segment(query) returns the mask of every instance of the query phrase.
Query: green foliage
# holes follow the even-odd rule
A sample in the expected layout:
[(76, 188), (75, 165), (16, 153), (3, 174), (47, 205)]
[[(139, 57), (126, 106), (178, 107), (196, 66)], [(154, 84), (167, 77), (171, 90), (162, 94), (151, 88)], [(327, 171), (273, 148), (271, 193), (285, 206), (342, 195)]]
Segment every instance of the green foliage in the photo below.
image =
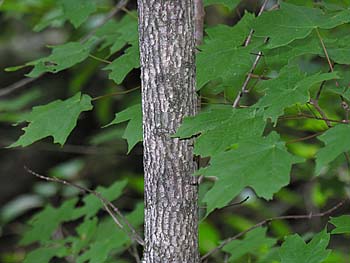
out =
[(350, 11), (346, 10), (340, 11), (336, 13), (324, 14), (320, 9), (298, 6), (282, 2), (280, 10), (263, 13), (255, 22), (253, 26), (255, 32), (255, 36), (260, 37), (269, 37), (268, 48), (274, 48), (286, 45), (297, 39), (302, 39), (308, 36), (313, 30), (318, 28), (323, 29), (330, 29), (348, 22), (350, 21)]
[(341, 154), (350, 151), (350, 125), (344, 125), (340, 124), (330, 129), (320, 136), (318, 137), (325, 143), (325, 147), (320, 149), (317, 154), (316, 165), (316, 172), (317, 176), (321, 171), (321, 168), (328, 164)]
[(230, 254), (229, 262), (234, 262), (241, 257), (249, 253), (249, 254), (258, 255), (263, 253), (269, 250), (276, 242), (276, 240), (272, 238), (266, 237), (266, 228), (257, 228), (246, 234), (245, 238), (241, 240), (235, 240), (229, 243), (223, 247), (223, 251), (224, 251)]
[(97, 8), (96, 3), (94, 0), (89, 1), (83, 0), (76, 0), (72, 1), (68, 0), (59, 0), (63, 7), (63, 10), (65, 18), (69, 20), (75, 27), (79, 27), (89, 16), (91, 14), (96, 11)]
[[(197, 87), (205, 103), (201, 112), (195, 116), (185, 118), (176, 133), (170, 135), (184, 140), (190, 138), (194, 139), (194, 154), (209, 159), (209, 165), (203, 167), (194, 175), (204, 175), (204, 183), (200, 185), (200, 207), (207, 210), (200, 227), (200, 250), (204, 253), (216, 247), (222, 237), (220, 232), (229, 229), (243, 231), (255, 224), (253, 217), (272, 217), (281, 211), (289, 212), (291, 208), (304, 209), (303, 199), (307, 200), (307, 208), (318, 209), (326, 205), (330, 198), (344, 198), (349, 182), (347, 161), (350, 149), (349, 106), (350, 96), (348, 67), (350, 63), (349, 42), (350, 2), (346, 0), (312, 1), (291, 0), (279, 1), (280, 6), (257, 17), (247, 11), (234, 26), (219, 24), (205, 28), (205, 38), (196, 55)], [(66, 87), (73, 96), (65, 100), (56, 100), (46, 105), (36, 106), (28, 113), (26, 109), (44, 96), (35, 89), (13, 98), (0, 101), (0, 121), (28, 122), (23, 135), (9, 147), (26, 146), (49, 136), (63, 147), (82, 112), (92, 110), (92, 101), (102, 98), (107, 100), (101, 107), (98, 102), (94, 110), (100, 115), (100, 109), (110, 112), (97, 122), (102, 123), (111, 116), (112, 103), (123, 101), (123, 109), (108, 126), (127, 122), (122, 133), (121, 128), (95, 133), (89, 143), (98, 149), (121, 135), (128, 142), (128, 154), (142, 139), (142, 111), (139, 97), (124, 97), (113, 100), (109, 94), (93, 98), (78, 91), (84, 87), (88, 93), (95, 84), (86, 85), (93, 77), (104, 78), (107, 92), (113, 92), (112, 85), (127, 86), (131, 80), (138, 85), (140, 81), (125, 77), (140, 66), (136, 11), (126, 9), (101, 24), (115, 2), (106, 0), (20, 0), (0, 0), (0, 10), (7, 17), (26, 18), (29, 14), (33, 17), (29, 24), (36, 32), (51, 27), (58, 27), (68, 36), (65, 43), (51, 47), (51, 54), (16, 67), (8, 67), (7, 72), (33, 66), (27, 76), (33, 78), (41, 77), (45, 73), (61, 73), (66, 78), (73, 76)], [(111, 217), (104, 217), (100, 211), (103, 206), (96, 196), (89, 194), (82, 198), (67, 199), (58, 207), (47, 205), (32, 217), (20, 243), (31, 248), (38, 244), (38, 248), (27, 254), (24, 263), (49, 263), (55, 258), (79, 263), (124, 262), (119, 256), (135, 242), (125, 231), (127, 227), (120, 229)], [(221, 250), (229, 255), (228, 262), (289, 263), (348, 262), (341, 249), (327, 250), (331, 235), (323, 230), (306, 243), (310, 236), (288, 235), (282, 243), (276, 241), (294, 230), (294, 225), (284, 220), (271, 222), (269, 234), (275, 234), (274, 238), (266, 236), (267, 228), (257, 228), (247, 233), (244, 238), (230, 242)], [(84, 172), (84, 162), (81, 156), (51, 170), (51, 175), (70, 180)], [(28, 209), (42, 205), (44, 198), (30, 199), (32, 206), (20, 199), (2, 211), (2, 220), (6, 222), (25, 213)], [(246, 194), (254, 200), (242, 207), (242, 214), (223, 212), (224, 224), (208, 221), (221, 219), (216, 215), (206, 219), (214, 210), (228, 206), (233, 199)], [(108, 188), (98, 187), (97, 191), (108, 200), (114, 201), (122, 195), (127, 181), (117, 181)], [(350, 219), (347, 214), (330, 219), (330, 223), (335, 226), (330, 234), (350, 234)], [(232, 11), (242, 1), (234, 0), (204, 0), (204, 6), (219, 5), (216, 11)], [(139, 202), (132, 211), (126, 214), (127, 219), (135, 228), (143, 224), (143, 205)], [(313, 179), (304, 196), (293, 188)], [(245, 89), (237, 107), (231, 106), (243, 87)], [(137, 182), (138, 193), (142, 193), (142, 178), (130, 178)], [(252, 67), (259, 51), (263, 53), (257, 65)], [(94, 92), (103, 93), (102, 83)], [(293, 185), (285, 188), (291, 180), (293, 166)], [(72, 230), (70, 235), (64, 234), (67, 226)], [(270, 200), (274, 197), (274, 203), (268, 203), (259, 199)], [(59, 191), (55, 188), (52, 194), (46, 196), (58, 195)], [(223, 262), (219, 255), (215, 261)], [(207, 177), (216, 180), (208, 182)], [(208, 19), (208, 24), (216, 23)]]
[(279, 140), (279, 137), (275, 132), (264, 138), (257, 138), (244, 140), (239, 143), (238, 149), (220, 153), (213, 156), (209, 167), (200, 169), (197, 173), (206, 176), (216, 176), (218, 179), (213, 188), (208, 191), (203, 200), (207, 203), (207, 215), (216, 208), (224, 207), (229, 202), (246, 187), (250, 186), (254, 189), (258, 196), (268, 199), (272, 198), (273, 194), (289, 183), (289, 176), (292, 164), (301, 161), (286, 151), (284, 143)]
[(142, 111), (141, 104), (137, 104), (135, 105), (130, 107), (116, 114), (115, 118), (111, 123), (106, 126), (107, 127), (111, 125), (117, 124), (128, 121), (128, 124), (123, 135), (123, 139), (124, 138), (127, 140), (128, 144), (128, 154), (138, 142), (142, 141), (143, 137), (142, 132)]
[(344, 215), (342, 216), (331, 218), (330, 223), (334, 225), (336, 228), (332, 230), (331, 234), (339, 234), (350, 233), (350, 216), (348, 215)]
[(197, 89), (201, 89), (206, 84), (210, 81), (219, 80), (225, 88), (229, 96), (233, 96), (238, 90), (232, 87), (239, 87), (239, 83), (242, 83), (247, 73), (251, 67), (254, 57), (251, 53), (255, 48), (251, 46), (245, 47), (241, 47), (245, 40), (251, 29), (251, 24), (253, 20), (253, 15), (247, 13), (240, 22), (236, 26), (232, 27), (221, 25), (212, 28), (206, 29), (207, 36), (204, 41), (204, 44), (199, 47), (201, 51), (197, 56)]
[(140, 67), (139, 56), (139, 49), (138, 45), (134, 45), (126, 50), (123, 56), (120, 57), (114, 60), (111, 64), (104, 68), (106, 70), (111, 70), (111, 72), (108, 77), (118, 84), (122, 83), (127, 74), (133, 69), (135, 68), (139, 68)]
[(299, 103), (303, 104), (309, 101), (309, 89), (314, 85), (322, 82), (323, 81), (334, 79), (339, 77), (334, 73), (314, 74), (310, 76), (307, 76), (301, 72), (296, 65), (290, 66), (288, 65), (280, 70), (280, 74), (277, 78), (263, 82), (260, 86), (261, 90), (265, 91), (265, 96), (263, 96), (255, 106), (255, 107), (263, 109), (265, 118), (271, 118), (272, 122), (276, 122), (278, 117), (282, 115), (285, 108), (293, 106), (295, 104)]
[[(39, 262), (43, 263), (50, 262), (51, 258), (56, 257), (64, 257), (68, 256), (76, 258), (76, 262), (87, 262), (92, 263), (105, 262), (110, 254), (116, 251), (121, 252), (131, 244), (129, 236), (121, 229), (119, 229), (113, 219), (109, 217), (98, 222), (96, 216), (98, 212), (103, 206), (100, 200), (94, 194), (89, 194), (82, 199), (84, 205), (77, 207), (78, 199), (76, 198), (65, 201), (60, 207), (54, 208), (49, 205), (43, 210), (35, 215), (29, 222), (30, 227), (24, 235), (21, 241), (21, 245), (27, 245), (38, 241), (42, 246), (28, 254), (24, 262), (29, 263)], [(108, 188), (99, 187), (95, 190), (108, 200), (111, 201), (118, 199), (122, 194), (127, 182), (125, 181), (117, 181)], [(75, 221), (83, 216), (83, 220), (76, 228), (77, 235), (58, 239), (54, 237), (54, 233), (64, 226), (65, 222)], [(143, 221), (143, 203), (136, 206), (135, 210), (126, 216), (131, 225), (137, 226), (141, 225)]]
[(204, 0), (203, 2), (205, 7), (206, 6), (217, 4), (223, 5), (232, 10), (240, 1), (238, 0)]
[(39, 140), (49, 136), (53, 136), (54, 142), (62, 145), (66, 142), (67, 138), (76, 125), (79, 116), (81, 112), (91, 110), (92, 108), (90, 96), (77, 93), (76, 95), (64, 101), (58, 100), (42, 106), (38, 106), (34, 107), (31, 113), (27, 115), (25, 121), (31, 123), (26, 127), (22, 129), (26, 132), (15, 142), (9, 146), (14, 147), (20, 146), (25, 147)]
[(253, 111), (244, 109), (240, 110), (234, 109), (230, 106), (226, 106), (201, 113), (193, 117), (185, 118), (183, 123), (175, 135), (181, 138), (187, 138), (195, 135), (200, 134), (195, 143), (194, 153), (203, 156), (211, 156), (226, 150), (233, 146), (234, 144), (249, 138), (255, 138), (262, 135), (265, 124), (261, 115), (257, 114)]
[(312, 240), (307, 244), (305, 242), (298, 234), (296, 234), (287, 237), (285, 241), (282, 245), (279, 252), (281, 260), (281, 263), (293, 263), (297, 262), (304, 263), (320, 263), (324, 261), (328, 256), (331, 251), (326, 249), (328, 245), (330, 239), (330, 235), (324, 229), (323, 231), (314, 236)]

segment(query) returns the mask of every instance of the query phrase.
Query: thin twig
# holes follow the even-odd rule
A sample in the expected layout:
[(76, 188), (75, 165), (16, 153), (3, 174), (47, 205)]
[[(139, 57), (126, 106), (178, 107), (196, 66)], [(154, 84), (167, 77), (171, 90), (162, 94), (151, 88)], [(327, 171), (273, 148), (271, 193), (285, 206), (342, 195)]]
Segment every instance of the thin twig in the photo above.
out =
[(119, 92), (115, 92), (99, 96), (92, 98), (91, 102), (92, 101), (94, 101), (99, 100), (104, 98), (118, 95), (122, 95), (130, 93), (136, 90), (140, 89), (140, 86), (133, 88), (129, 90)]
[[(248, 46), (254, 33), (254, 31), (255, 30), (251, 29), (249, 34), (245, 41), (244, 46), (244, 47)], [(257, 15), (258, 18), (263, 12), (269, 0), (264, 0), (264, 1)]]
[(289, 141), (286, 142), (286, 144), (290, 144), (302, 141), (308, 140), (318, 136), (322, 134), (323, 134), (323, 132), (320, 132), (307, 136), (299, 138)]
[(338, 120), (326, 118), (326, 119), (320, 117), (309, 115), (302, 113), (298, 114), (300, 115), (292, 116), (282, 116), (278, 118), (281, 120), (287, 120), (304, 119), (313, 119), (321, 121), (326, 121), (333, 122), (341, 124), (347, 124), (350, 122), (346, 120)]
[[(316, 31), (322, 47), (326, 57), (327, 61), (329, 65), (329, 67), (332, 73), (334, 70), (334, 69), (331, 61), (326, 48), (323, 40), (320, 34), (318, 29), (316, 27)], [(338, 87), (338, 84), (337, 85)]]
[(139, 254), (137, 250), (137, 248), (135, 244), (131, 244), (131, 249), (130, 247), (129, 252), (135, 259), (136, 263), (141, 263), (141, 260)]
[(254, 71), (255, 70), (260, 59), (262, 54), (262, 52), (258, 52), (257, 57), (256, 57), (254, 62), (244, 82), (240, 92), (239, 93), (234, 101), (233, 105), (232, 106), (233, 108), (237, 108), (239, 105), (240, 100), (243, 95), (245, 92), (247, 88), (249, 82), (252, 77), (252, 75), (251, 75)]
[(100, 58), (91, 54), (89, 54), (89, 58), (90, 57), (100, 62), (106, 63), (107, 64), (111, 64), (112, 62), (108, 60)]
[(0, 97), (6, 96), (7, 95), (29, 84), (35, 81), (43, 76), (45, 74), (42, 74), (37, 77), (33, 78), (25, 78), (18, 81), (0, 90)]
[[(92, 194), (98, 198), (103, 205), (105, 209), (115, 222), (131, 239), (135, 241), (139, 244), (143, 246), (144, 245), (144, 241), (134, 228), (128, 221), (126, 218), (113, 203), (103, 197), (99, 192), (89, 189), (77, 184), (55, 177), (48, 177), (37, 173), (33, 171), (26, 166), (23, 168), (29, 173), (42, 180), (54, 182), (73, 187), (83, 192)], [(116, 213), (128, 227), (131, 232), (131, 234), (124, 228), (122, 224), (115, 215)]]
[(232, 241), (237, 239), (249, 232), (257, 228), (265, 225), (271, 222), (271, 221), (282, 220), (288, 220), (286, 219), (294, 220), (307, 219), (311, 219), (317, 217), (323, 217), (329, 215), (339, 208), (345, 204), (346, 200), (342, 200), (342, 201), (338, 203), (327, 211), (320, 213), (312, 214), (312, 213), (305, 215), (295, 215), (279, 216), (266, 219), (249, 228), (242, 232), (241, 232), (234, 236), (229, 238), (222, 241), (220, 245), (210, 251), (203, 256), (201, 258), (202, 261), (206, 260), (207, 258), (218, 251), (226, 245)]
[[(252, 77), (252, 75), (257, 66), (258, 63), (262, 55), (262, 53), (261, 51), (256, 54), (256, 56), (255, 60), (244, 82), (240, 92), (239, 93), (234, 101), (233, 106), (233, 108), (237, 108), (239, 105), (239, 103), (244, 93), (246, 93), (246, 90), (249, 82)], [(251, 29), (249, 34), (244, 43), (244, 47), (247, 47), (249, 44), (253, 35), (254, 31), (255, 30)], [(265, 8), (269, 0), (264, 0), (264, 1), (257, 15), (258, 18), (261, 15)], [(265, 42), (267, 41), (266, 39)]]
[(310, 99), (310, 102), (309, 103), (314, 106), (314, 107), (318, 112), (321, 116), (322, 118), (325, 122), (329, 129), (330, 128), (332, 127), (332, 126), (330, 122), (329, 120), (328, 122), (328, 118), (326, 114), (321, 108), (318, 103), (318, 101), (314, 99)]

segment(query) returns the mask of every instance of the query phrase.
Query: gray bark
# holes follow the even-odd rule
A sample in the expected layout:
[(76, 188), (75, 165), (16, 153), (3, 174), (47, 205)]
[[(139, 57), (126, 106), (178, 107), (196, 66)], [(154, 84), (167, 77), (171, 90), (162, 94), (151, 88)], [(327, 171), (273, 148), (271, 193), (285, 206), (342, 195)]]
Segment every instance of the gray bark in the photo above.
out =
[(195, 90), (195, 49), (193, 7), (193, 0), (138, 0), (142, 90), (143, 124), (144, 155), (145, 191), (145, 244), (143, 262), (148, 263), (168, 262), (195, 263), (199, 262), (198, 243), (198, 223), (197, 188), (192, 175), (196, 168), (193, 157), (191, 140), (180, 140), (171, 136), (179, 126), (184, 116), (194, 115), (196, 111), (197, 100)]

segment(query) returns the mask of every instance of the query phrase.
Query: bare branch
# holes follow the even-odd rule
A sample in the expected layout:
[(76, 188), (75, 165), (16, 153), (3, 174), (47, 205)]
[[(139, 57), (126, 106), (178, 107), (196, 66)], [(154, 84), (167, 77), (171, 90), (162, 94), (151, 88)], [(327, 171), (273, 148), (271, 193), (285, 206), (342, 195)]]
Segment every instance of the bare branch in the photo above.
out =
[(0, 90), (0, 97), (6, 96), (7, 95), (35, 81), (43, 76), (45, 74), (42, 74), (35, 78), (26, 78), (19, 80), (19, 81), (12, 84), (11, 85)]
[[(245, 47), (248, 46), (251, 40), (253, 33), (254, 35), (254, 31), (255, 30), (251, 29), (249, 34), (245, 41), (244, 45)], [(264, 0), (264, 1), (257, 15), (258, 18), (263, 12), (264, 11), (267, 4), (269, 0)]]
[[(29, 173), (42, 180), (54, 182), (73, 187), (83, 192), (92, 194), (98, 198), (103, 205), (108, 214), (112, 217), (113, 221), (129, 236), (131, 240), (135, 241), (139, 244), (143, 246), (144, 245), (144, 241), (134, 228), (128, 221), (126, 218), (113, 203), (103, 197), (99, 192), (89, 189), (77, 184), (55, 177), (48, 177), (37, 173), (33, 171), (26, 166), (23, 168)], [(127, 226), (132, 233), (130, 233), (125, 229), (123, 225), (116, 216), (116, 215), (120, 217)]]
[(310, 104), (314, 106), (314, 107), (321, 116), (322, 118), (325, 122), (328, 127), (329, 128), (333, 127), (332, 126), (330, 122), (329, 120), (328, 122), (328, 118), (326, 114), (321, 108), (318, 103), (318, 100), (314, 99), (310, 99)]
[(244, 93), (245, 93), (249, 82), (252, 77), (252, 74), (256, 68), (259, 61), (262, 55), (262, 52), (259, 52), (256, 57), (254, 62), (244, 82), (240, 92), (239, 93), (236, 98), (233, 104), (233, 108), (237, 108), (239, 105), (240, 100)]
[(329, 215), (339, 208), (345, 204), (346, 200), (342, 200), (334, 206), (326, 211), (321, 213), (312, 214), (312, 213), (305, 215), (291, 215), (274, 217), (266, 219), (260, 222), (244, 231), (239, 233), (236, 235), (225, 240), (218, 246), (201, 257), (202, 262), (203, 261), (207, 259), (207, 258), (218, 251), (226, 245), (232, 241), (237, 239), (249, 232), (257, 228), (265, 225), (271, 222), (271, 221), (282, 220), (286, 220), (288, 219), (293, 220), (310, 219), (319, 217), (323, 217)]
[[(262, 55), (262, 52), (258, 52), (256, 56), (255, 60), (244, 82), (240, 92), (239, 93), (234, 101), (233, 106), (233, 108), (237, 108), (239, 105), (239, 103), (244, 93), (246, 93), (246, 90), (248, 86), (249, 82), (252, 77), (252, 75), (257, 66), (258, 63)], [(244, 44), (245, 47), (248, 46), (254, 33), (254, 31), (255, 30), (251, 29), (250, 32), (245, 41)], [(269, 0), (264, 0), (264, 1), (257, 15), (258, 18), (263, 12)], [(267, 41), (266, 39), (265, 42)]]

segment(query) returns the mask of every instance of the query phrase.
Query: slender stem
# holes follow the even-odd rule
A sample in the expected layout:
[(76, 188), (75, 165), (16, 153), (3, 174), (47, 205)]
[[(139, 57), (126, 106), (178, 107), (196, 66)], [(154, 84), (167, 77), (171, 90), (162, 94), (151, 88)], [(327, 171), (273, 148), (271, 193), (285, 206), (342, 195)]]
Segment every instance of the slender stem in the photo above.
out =
[(329, 128), (333, 127), (332, 126), (330, 122), (327, 117), (326, 113), (323, 111), (319, 105), (317, 100), (313, 99), (311, 99), (310, 102), (322, 117), (322, 118), (325, 122), (328, 127)]
[(283, 116), (278, 118), (282, 120), (285, 119), (285, 120), (302, 119), (313, 119), (322, 121), (326, 121), (338, 123), (343, 124), (347, 124), (350, 122), (346, 120), (338, 120), (326, 118), (326, 119), (321, 117), (313, 116), (301, 113), (299, 115), (293, 116)]
[[(37, 173), (28, 168), (29, 167), (24, 166), (24, 169), (29, 173), (40, 179), (52, 182), (54, 182), (73, 187), (83, 192), (92, 194), (98, 198), (106, 210), (113, 220), (130, 238), (138, 243), (143, 246), (144, 245), (144, 241), (134, 228), (116, 206), (108, 200), (103, 197), (99, 192), (89, 189), (77, 184), (55, 177), (48, 177)], [(118, 219), (115, 214), (119, 216), (123, 221), (129, 229), (132, 232), (130, 233), (124, 228), (122, 223)]]
[(35, 78), (25, 78), (18, 81), (0, 90), (0, 97), (6, 96), (7, 95), (33, 82), (42, 77), (45, 73), (42, 74)]
[(91, 54), (89, 54), (89, 58), (90, 57), (96, 60), (107, 64), (111, 64), (112, 62), (98, 57)]
[[(245, 41), (244, 45), (245, 47), (248, 46), (251, 41), (252, 37), (254, 33), (254, 31), (255, 30), (251, 29), (249, 34)], [(257, 15), (258, 18), (263, 12), (269, 0), (264, 0), (264, 1)]]
[(318, 217), (323, 217), (329, 215), (339, 208), (345, 204), (346, 200), (342, 200), (342, 201), (338, 203), (327, 211), (320, 213), (312, 214), (312, 213), (305, 215), (295, 215), (279, 216), (266, 219), (262, 221), (240, 233), (221, 242), (221, 244), (201, 257), (202, 262), (203, 261), (207, 259), (207, 258), (218, 251), (226, 245), (232, 241), (237, 239), (249, 232), (257, 228), (265, 225), (271, 222), (271, 221), (282, 220), (286, 220), (288, 219), (293, 220), (310, 219)]
[(132, 89), (124, 91), (119, 92), (115, 92), (99, 96), (92, 98), (91, 102), (92, 101), (94, 101), (109, 97), (118, 95), (122, 95), (130, 93), (141, 88), (140, 87), (139, 85), (138, 87), (136, 87)]
[(240, 105), (239, 104), (240, 100), (243, 95), (245, 92), (247, 88), (249, 82), (252, 77), (252, 75), (251, 75), (254, 71), (257, 66), (258, 63), (262, 55), (262, 52), (258, 52), (257, 57), (256, 57), (254, 62), (244, 82), (240, 92), (239, 93), (234, 101), (233, 106), (231, 107), (236, 108)]
[(307, 136), (300, 138), (295, 139), (290, 141), (287, 141), (286, 144), (290, 144), (298, 142), (307, 140), (318, 136), (322, 134), (323, 134), (323, 132), (320, 132)]

